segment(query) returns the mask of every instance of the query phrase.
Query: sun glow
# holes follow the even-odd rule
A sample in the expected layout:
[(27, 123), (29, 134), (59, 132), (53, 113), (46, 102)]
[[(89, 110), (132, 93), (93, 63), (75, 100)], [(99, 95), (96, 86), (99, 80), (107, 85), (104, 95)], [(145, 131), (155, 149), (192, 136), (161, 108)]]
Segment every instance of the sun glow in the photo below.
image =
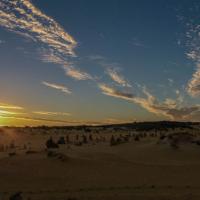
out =
[(4, 118), (2, 118), (1, 114), (0, 117), (0, 126), (1, 128), (4, 124)]
[(23, 113), (11, 112), (13, 111), (0, 110), (0, 126), (10, 125), (9, 124), (10, 120), (7, 120), (11, 117), (14, 117), (16, 115), (21, 114)]
[(3, 110), (0, 110), (0, 114), (3, 115), (12, 115), (17, 114), (17, 113)]

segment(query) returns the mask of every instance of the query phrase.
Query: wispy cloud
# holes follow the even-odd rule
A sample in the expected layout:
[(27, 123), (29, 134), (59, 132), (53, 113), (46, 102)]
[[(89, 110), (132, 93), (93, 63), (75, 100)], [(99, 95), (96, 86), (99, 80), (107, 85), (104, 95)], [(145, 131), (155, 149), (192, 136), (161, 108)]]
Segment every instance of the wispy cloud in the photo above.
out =
[(43, 81), (42, 84), (48, 87), (62, 91), (64, 93), (69, 94), (73, 93), (65, 86), (53, 83), (48, 83), (50, 82)]
[(88, 56), (88, 59), (94, 61), (105, 61), (106, 60), (104, 56), (98, 55), (92, 55)]
[(189, 94), (195, 97), (200, 96), (200, 68), (197, 68), (196, 72), (194, 73), (192, 79), (189, 81), (187, 89)]
[(21, 113), (9, 111), (4, 110), (0, 110), (0, 115), (14, 115), (21, 114)]
[(103, 93), (104, 94), (109, 96), (113, 96), (114, 97), (123, 99), (131, 101), (134, 99), (134, 95), (131, 93), (123, 91), (117, 90), (114, 88), (107, 86), (109, 85), (104, 84), (100, 84), (98, 85), (101, 90)]
[(5, 116), (13, 116), (17, 115), (21, 115), (25, 114), (19, 111), (24, 110), (24, 108), (20, 106), (12, 105), (10, 104), (0, 103), (0, 117)]
[[(192, 19), (193, 20), (188, 20), (186, 27), (187, 27), (186, 38), (187, 38), (186, 43), (187, 50), (186, 54), (189, 59), (193, 61), (196, 67), (195, 71), (191, 79), (188, 83), (187, 90), (190, 95), (194, 97), (200, 96), (200, 33), (200, 28), (199, 19), (198, 20)], [(199, 9), (197, 9), (195, 13), (198, 18), (199, 18)], [(194, 15), (195, 14), (191, 15), (194, 16)]]
[(117, 68), (108, 68), (106, 71), (106, 72), (110, 77), (110, 78), (118, 84), (124, 87), (131, 87), (131, 86), (126, 79), (122, 76)]
[(54, 112), (40, 111), (33, 111), (34, 114), (42, 115), (51, 116), (69, 116), (72, 114), (68, 113), (58, 112)]
[(146, 48), (148, 48), (148, 46), (143, 43), (143, 42), (138, 39), (139, 38), (134, 37), (131, 42), (131, 44), (137, 47)]
[(174, 82), (174, 80), (170, 78), (168, 78), (168, 82), (170, 86), (173, 86)]
[(125, 123), (135, 121), (133, 120), (127, 120), (123, 121), (115, 119), (110, 119), (98, 121), (92, 121), (74, 120), (64, 120), (54, 119), (44, 118), (30, 117), (6, 116), (0, 116), (0, 118), (8, 119), (12, 119), (16, 121), (16, 120), (23, 121), (30, 121), (32, 125), (32, 122), (37, 122), (38, 125), (38, 122), (43, 124), (44, 123), (49, 123), (53, 125), (70, 125), (74, 124), (72, 125), (99, 125), (106, 124), (121, 123)]
[(182, 106), (181, 104), (182, 102), (177, 99), (175, 100), (167, 98), (163, 103), (158, 100), (144, 88), (143, 89), (143, 93), (146, 97), (142, 97), (132, 94), (133, 93), (128, 93), (124, 91), (121, 91), (104, 84), (100, 84), (99, 87), (101, 90), (103, 94), (114, 97), (119, 98), (138, 104), (142, 107), (148, 111), (157, 115), (162, 115), (174, 120), (192, 120), (192, 116), (196, 115), (195, 114), (195, 113), (200, 112), (200, 107), (199, 105), (193, 106)]
[(20, 106), (12, 105), (8, 104), (0, 103), (0, 109), (9, 109), (16, 110), (20, 110), (24, 109), (24, 108)]
[(45, 118), (29, 117), (28, 116), (20, 117), (16, 116), (18, 117), (14, 116), (0, 116), (0, 118), (10, 119), (26, 121), (30, 121), (43, 122), (49, 122), (54, 124), (56, 123), (67, 124), (65, 125), (70, 124), (74, 123), (71, 121), (63, 120), (49, 119)]
[(16, 33), (22, 34), (26, 37), (32, 38), (34, 40), (42, 43), (47, 46), (51, 49), (56, 51), (64, 55), (70, 55), (74, 56), (75, 54), (73, 50), (77, 43), (72, 36), (71, 36), (54, 20), (48, 16), (43, 13), (37, 8), (28, 0), (11, 0), (13, 1), (2, 0), (0, 6), (1, 10), (0, 11), (0, 25)]
[(126, 87), (132, 87), (128, 80), (126, 80), (124, 76), (121, 73), (122, 68), (121, 68), (119, 63), (112, 62), (108, 62), (108, 60), (104, 57), (100, 55), (90, 55), (92, 56), (88, 56), (89, 60), (94, 61), (104, 68), (105, 73), (116, 83), (121, 86)]
[(103, 119), (102, 124), (118, 124), (131, 123), (137, 120), (133, 118), (133, 119), (126, 120), (124, 119), (110, 118), (108, 118), (104, 120)]
[(78, 69), (76, 69), (73, 67), (68, 67), (64, 66), (63, 68), (65, 71), (66, 75), (67, 75), (76, 80), (91, 80), (93, 79), (91, 75)]
[(4, 44), (6, 42), (4, 40), (0, 40), (0, 44)]

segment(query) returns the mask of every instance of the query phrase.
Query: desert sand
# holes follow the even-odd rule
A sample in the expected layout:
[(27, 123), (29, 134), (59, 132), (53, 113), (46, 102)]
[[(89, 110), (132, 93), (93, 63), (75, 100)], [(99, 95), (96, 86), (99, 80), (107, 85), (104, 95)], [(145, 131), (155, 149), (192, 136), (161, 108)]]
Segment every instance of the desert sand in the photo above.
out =
[[(200, 147), (195, 141), (198, 141), (198, 129), (192, 130), (193, 138), (194, 141), (186, 141), (179, 142), (175, 148), (166, 138), (161, 139), (159, 131), (147, 131), (143, 132), (131, 131), (126, 131), (110, 129), (103, 130), (101, 129), (97, 131), (93, 129), (88, 133), (83, 130), (68, 130), (65, 132), (61, 131), (49, 130), (44, 133), (40, 130), (27, 130), (11, 128), (5, 128), (1, 130), (0, 139), (1, 150), (0, 155), (0, 200), (7, 200), (13, 194), (17, 192), (22, 192), (23, 199), (40, 200), (84, 200), (88, 199), (101, 200), (130, 200), (134, 199), (139, 200), (200, 200)], [(51, 136), (55, 142), (62, 136), (69, 139), (68, 144), (60, 144), (59, 148), (51, 149), (47, 149), (45, 143)], [(128, 137), (127, 141), (120, 142), (114, 145), (109, 144), (113, 134), (115, 138), (123, 138)], [(172, 132), (163, 130), (161, 135), (174, 134), (178, 132), (185, 132), (190, 130), (184, 130), (176, 129)], [(87, 142), (80, 144), (76, 140), (82, 141), (82, 135), (87, 136)], [(88, 140), (91, 133), (93, 140)], [(143, 135), (136, 139), (136, 135)]]

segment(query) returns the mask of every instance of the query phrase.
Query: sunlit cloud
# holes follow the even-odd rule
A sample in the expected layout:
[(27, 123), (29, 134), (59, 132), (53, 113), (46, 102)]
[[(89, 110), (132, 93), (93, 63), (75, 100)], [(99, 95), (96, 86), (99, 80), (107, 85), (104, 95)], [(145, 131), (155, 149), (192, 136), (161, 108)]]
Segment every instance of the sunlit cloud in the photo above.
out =
[(200, 30), (200, 26), (199, 22), (196, 22), (195, 24), (195, 20), (193, 20), (188, 23), (187, 24), (187, 29), (186, 36), (187, 40), (186, 45), (188, 50), (187, 50), (186, 54), (189, 59), (193, 61), (196, 67), (196, 69), (191, 79), (188, 83), (187, 90), (190, 95), (194, 97), (200, 96), (200, 33), (199, 35)]
[(78, 69), (76, 69), (73, 67), (65, 67), (64, 65), (63, 69), (65, 70), (67, 76), (69, 76), (74, 79), (77, 80), (93, 80), (92, 76), (89, 74)]
[(54, 49), (50, 49), (40, 48), (39, 50), (40, 58), (43, 62), (50, 63), (52, 63), (60, 65), (68, 66), (70, 64), (69, 61), (66, 60), (66, 57), (60, 54), (55, 50)]
[(0, 109), (7, 109), (16, 110), (20, 110), (25, 109), (23, 107), (12, 105), (1, 103), (0, 104)]
[(143, 89), (143, 93), (146, 97), (142, 97), (131, 94), (133, 93), (128, 93), (124, 91), (120, 91), (116, 89), (104, 84), (100, 84), (99, 87), (101, 90), (103, 94), (117, 98), (123, 99), (139, 105), (151, 113), (164, 116), (173, 120), (192, 120), (191, 116), (198, 112), (200, 112), (200, 107), (199, 105), (193, 106), (182, 106), (180, 101), (177, 99), (175, 100), (167, 98), (163, 103), (158, 100), (144, 88)]
[(116, 90), (117, 89), (107, 86), (109, 85), (103, 84), (99, 84), (98, 86), (101, 90), (103, 94), (110, 96), (113, 96), (114, 97), (123, 99), (131, 101), (133, 100), (134, 96), (133, 94), (128, 92)]
[(17, 112), (13, 112), (4, 110), (0, 110), (0, 115), (14, 115), (19, 114)]
[(192, 78), (188, 84), (188, 88), (187, 89), (190, 95), (195, 96), (193, 97), (200, 96), (200, 68), (197, 68), (197, 71), (194, 73)]
[(40, 115), (53, 116), (69, 116), (72, 114), (68, 113), (58, 112), (54, 112), (40, 111), (35, 111), (32, 113)]
[(48, 83), (50, 82), (43, 81), (42, 84), (48, 87), (58, 90), (62, 91), (64, 93), (69, 94), (73, 93), (65, 86), (53, 83)]
[(92, 55), (88, 56), (88, 58), (89, 60), (95, 62), (99, 65), (104, 68), (105, 73), (118, 85), (119, 85), (123, 87), (132, 87), (130, 83), (125, 78), (121, 73), (122, 68), (121, 68), (119, 63), (114, 62), (110, 62), (104, 57), (100, 55)]
[(0, 111), (0, 117), (2, 115), (9, 114), (13, 114), (15, 113), (7, 111), (1, 110)]
[(110, 77), (110, 78), (118, 84), (125, 87), (131, 87), (131, 86), (119, 72), (120, 71), (116, 68), (108, 68), (106, 71), (106, 72)]
[(70, 125), (71, 127), (72, 123), (74, 125), (97, 125), (110, 124), (114, 124), (125, 123), (132, 122), (135, 120), (125, 120), (111, 119), (107, 119), (98, 121), (94, 121), (76, 120), (63, 120), (55, 119), (43, 118), (35, 117), (19, 116), (0, 116), (0, 118), (12, 120), (17, 120), (21, 122), (26, 121), (33, 123), (33, 122), (40, 123), (46, 123), (50, 124), (54, 126), (55, 125), (63, 125), (61, 126)]
[(37, 8), (28, 0), (11, 0), (13, 1), (2, 0), (0, 6), (1, 10), (0, 11), (0, 25), (16, 33), (22, 34), (26, 37), (33, 39), (35, 41), (40, 42), (47, 46), (51, 49), (55, 50), (60, 53), (66, 55), (75, 55), (73, 50), (77, 43), (72, 36), (71, 36), (54, 20), (48, 16), (43, 13)]
[(14, 116), (0, 116), (0, 118), (10, 119), (26, 121), (31, 121), (42, 122), (46, 122), (55, 123), (53, 124), (57, 123), (66, 124), (73, 123), (73, 122), (65, 120), (49, 119), (45, 118), (29, 117), (28, 116), (20, 117), (16, 116), (18, 117)]
[(133, 119), (128, 120), (122, 119), (112, 118), (108, 118), (104, 120), (103, 119), (102, 124), (118, 124), (131, 123), (137, 120), (133, 118)]

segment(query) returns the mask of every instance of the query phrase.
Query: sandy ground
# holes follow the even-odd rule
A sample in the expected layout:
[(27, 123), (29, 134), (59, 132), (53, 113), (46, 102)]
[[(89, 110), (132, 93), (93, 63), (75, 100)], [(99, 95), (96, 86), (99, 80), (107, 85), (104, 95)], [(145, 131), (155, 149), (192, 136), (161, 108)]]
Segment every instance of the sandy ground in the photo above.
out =
[[(122, 144), (115, 146), (110, 146), (108, 141), (95, 144), (89, 143), (82, 146), (66, 145), (61, 145), (59, 149), (54, 151), (63, 156), (62, 159), (55, 157), (48, 157), (45, 148), (45, 142), (49, 135), (17, 134), (12, 133), (0, 136), (0, 143), (8, 143), (13, 140), (17, 146), (15, 150), (18, 155), (12, 156), (7, 155), (13, 152), (9, 149), (0, 153), (0, 200), (4, 200), (9, 199), (9, 195), (22, 190), (24, 199), (39, 200), (94, 200), (135, 200), (200, 200), (200, 146), (189, 144), (183, 145), (178, 149), (174, 149), (166, 144), (157, 144), (158, 138), (147, 137), (137, 141), (131, 140), (127, 143)], [(26, 150), (22, 148), (24, 144), (31, 145), (31, 149), (37, 152), (30, 154), (26, 154)], [(53, 135), (55, 139), (59, 135)]]

